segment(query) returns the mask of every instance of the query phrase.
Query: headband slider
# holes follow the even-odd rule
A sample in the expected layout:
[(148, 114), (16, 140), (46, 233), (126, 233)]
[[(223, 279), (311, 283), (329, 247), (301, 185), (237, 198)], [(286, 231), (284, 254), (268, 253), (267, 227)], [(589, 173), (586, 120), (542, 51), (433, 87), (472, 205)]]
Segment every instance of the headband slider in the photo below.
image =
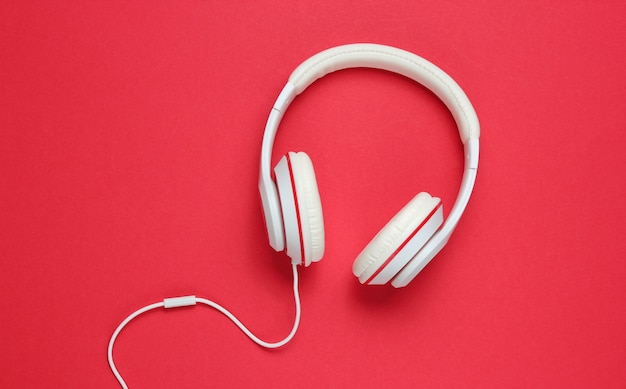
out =
[(295, 87), (291, 82), (287, 82), (287, 83), (282, 90), (272, 108), (282, 113), (284, 113), (288, 107), (295, 98), (297, 94)]

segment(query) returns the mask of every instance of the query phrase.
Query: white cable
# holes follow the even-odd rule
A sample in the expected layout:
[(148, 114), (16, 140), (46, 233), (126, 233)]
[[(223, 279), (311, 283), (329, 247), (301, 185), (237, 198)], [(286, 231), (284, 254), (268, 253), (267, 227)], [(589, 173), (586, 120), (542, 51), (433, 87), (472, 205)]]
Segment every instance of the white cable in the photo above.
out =
[(159, 302), (144, 307), (136, 311), (131, 314), (117, 327), (112, 336), (109, 342), (108, 349), (108, 359), (109, 365), (113, 373), (120, 384), (124, 389), (128, 389), (128, 387), (118, 371), (114, 363), (112, 354), (113, 348), (114, 343), (121, 330), (133, 319), (141, 314), (154, 309), (165, 306), (163, 302)]
[(123, 328), (131, 321), (138, 316), (148, 311), (163, 307), (170, 308), (193, 305), (197, 303), (208, 305), (223, 314), (228, 318), (247, 336), (254, 342), (260, 346), (270, 349), (278, 348), (286, 344), (294, 337), (299, 325), (301, 313), (301, 308), (298, 287), (298, 274), (296, 265), (292, 265), (293, 275), (293, 288), (296, 310), (294, 324), (290, 333), (283, 340), (273, 343), (266, 342), (260, 339), (251, 332), (238, 318), (225, 308), (218, 304), (208, 299), (192, 296), (187, 296), (172, 298), (167, 298), (160, 302), (154, 303), (141, 308), (132, 313), (125, 319), (120, 324), (111, 336), (108, 347), (108, 359), (109, 365), (112, 371), (122, 388), (128, 389), (128, 387), (117, 369), (113, 360), (113, 347), (116, 339)]

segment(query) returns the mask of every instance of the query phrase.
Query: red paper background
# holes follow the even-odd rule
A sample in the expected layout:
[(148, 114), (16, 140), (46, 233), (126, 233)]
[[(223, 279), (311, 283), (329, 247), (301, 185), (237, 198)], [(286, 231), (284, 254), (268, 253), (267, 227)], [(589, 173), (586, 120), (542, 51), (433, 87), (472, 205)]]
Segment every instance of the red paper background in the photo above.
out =
[(279, 340), (290, 331), (294, 313), (289, 262), (267, 245), (256, 186), (262, 130), (270, 108), (291, 71), (308, 56), (334, 45), (366, 41), (393, 45), (418, 53), (443, 68), (457, 80), (473, 102), (482, 125), (480, 169), (474, 195), (449, 246), (407, 288), (363, 287), (351, 276), (351, 262), (365, 244), (415, 193), (425, 190), (443, 199), (446, 213), (453, 203), (461, 177), (462, 151), (451, 115), (429, 92), (399, 76), (371, 70), (344, 71), (318, 81), (292, 104), (277, 137), (274, 159), (289, 150), (307, 150), (315, 164), (326, 220), (327, 250), (323, 262), (301, 271), (302, 324), (293, 342), (276, 352), (258, 348), (215, 311), (199, 307), (149, 313), (133, 322), (120, 336), (114, 353), (118, 366), (131, 388), (250, 387), (445, 387), (622, 388), (626, 386), (626, 231), (625, 33), (626, 3), (582, 1), (553, 2), (325, 1), (309, 2), (83, 2), (5, 2), (0, 8), (0, 282), (0, 387), (41, 388), (114, 388), (117, 384), (106, 363), (106, 343), (117, 324), (133, 310), (166, 297), (193, 293), (222, 302), (263, 339)]

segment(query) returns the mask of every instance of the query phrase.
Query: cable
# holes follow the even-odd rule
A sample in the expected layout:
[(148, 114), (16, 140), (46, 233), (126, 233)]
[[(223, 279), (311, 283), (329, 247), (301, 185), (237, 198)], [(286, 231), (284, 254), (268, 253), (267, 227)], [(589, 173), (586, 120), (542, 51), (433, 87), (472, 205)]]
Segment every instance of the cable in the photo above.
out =
[(300, 320), (301, 312), (300, 298), (298, 288), (298, 278), (297, 265), (292, 265), (293, 275), (293, 290), (296, 310), (294, 324), (291, 331), (283, 340), (273, 343), (263, 341), (253, 334), (238, 318), (225, 308), (218, 304), (210, 300), (204, 298), (193, 296), (186, 296), (171, 298), (167, 298), (162, 301), (145, 306), (132, 313), (122, 321), (113, 333), (108, 344), (108, 362), (112, 371), (122, 388), (129, 389), (115, 365), (113, 358), (113, 346), (120, 332), (127, 324), (138, 316), (146, 312), (162, 307), (166, 309), (194, 305), (198, 303), (212, 307), (224, 315), (229, 319), (247, 336), (254, 342), (260, 346), (265, 348), (272, 349), (278, 348), (289, 342), (294, 336), (298, 328)]

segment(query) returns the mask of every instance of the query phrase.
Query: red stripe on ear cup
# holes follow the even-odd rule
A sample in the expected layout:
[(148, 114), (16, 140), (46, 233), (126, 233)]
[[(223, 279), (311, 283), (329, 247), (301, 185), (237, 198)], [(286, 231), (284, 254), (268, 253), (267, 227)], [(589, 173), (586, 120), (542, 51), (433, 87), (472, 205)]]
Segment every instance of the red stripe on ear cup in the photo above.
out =
[[(434, 208), (405, 240), (386, 260), (365, 282), (365, 284), (369, 284), (394, 258), (422, 228), (433, 216), (441, 206), (441, 201), (434, 207)], [(404, 263), (403, 267), (406, 265)]]
[(294, 174), (291, 159), (289, 153), (286, 155), (292, 188), (294, 196), (295, 205), (297, 221), (299, 230), (298, 233), (299, 233), (301, 256), (301, 265), (306, 266), (305, 256), (305, 252), (303, 239), (301, 218), (298, 199), (294, 177)]

